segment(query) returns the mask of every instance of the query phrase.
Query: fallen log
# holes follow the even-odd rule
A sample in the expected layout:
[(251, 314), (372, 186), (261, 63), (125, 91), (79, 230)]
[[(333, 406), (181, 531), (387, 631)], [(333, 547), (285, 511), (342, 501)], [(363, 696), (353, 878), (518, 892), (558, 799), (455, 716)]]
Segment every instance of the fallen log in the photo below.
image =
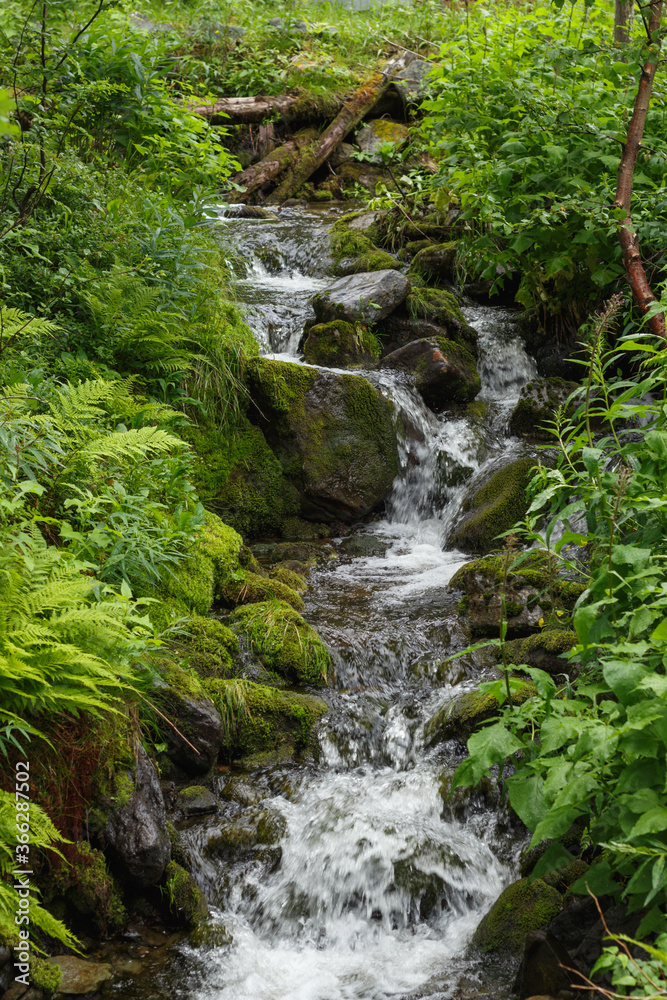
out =
[(237, 203), (246, 201), (249, 196), (285, 171), (298, 153), (305, 146), (313, 143), (317, 136), (317, 131), (313, 129), (304, 129), (291, 140), (276, 148), (257, 163), (236, 174), (232, 179), (235, 183), (244, 187), (245, 191), (234, 194), (229, 200)]
[(305, 151), (288, 171), (286, 176), (279, 186), (267, 199), (267, 204), (277, 204), (293, 196), (300, 187), (328, 158), (370, 110), (387, 88), (393, 76), (404, 68), (410, 61), (411, 52), (389, 62), (381, 73), (376, 73), (361, 86), (344, 106), (338, 115), (313, 146)]
[(297, 96), (274, 96), (231, 97), (220, 99), (211, 104), (193, 105), (188, 105), (190, 111), (209, 120), (210, 124), (249, 124), (262, 121), (265, 117), (276, 114), (283, 115), (287, 112), (300, 100)]

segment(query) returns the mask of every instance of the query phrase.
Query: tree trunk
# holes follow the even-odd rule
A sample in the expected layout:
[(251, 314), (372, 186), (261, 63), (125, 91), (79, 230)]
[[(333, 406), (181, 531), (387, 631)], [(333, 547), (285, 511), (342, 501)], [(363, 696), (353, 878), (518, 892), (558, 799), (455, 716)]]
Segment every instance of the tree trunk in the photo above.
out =
[(280, 96), (271, 97), (255, 96), (251, 97), (223, 98), (216, 101), (212, 104), (197, 105), (188, 104), (189, 110), (209, 120), (211, 124), (223, 125), (228, 124), (248, 124), (262, 121), (267, 116), (277, 114), (283, 115), (288, 111), (298, 102), (299, 98), (295, 96)]
[(331, 125), (324, 131), (315, 145), (299, 158), (282, 183), (267, 199), (267, 204), (277, 204), (292, 196), (324, 162), (368, 112), (387, 88), (393, 76), (408, 64), (410, 53), (388, 63), (383, 72), (375, 74), (361, 86), (345, 105)]
[(633, 0), (615, 0), (614, 33), (614, 42), (616, 46), (621, 46), (628, 43), (632, 26), (634, 10)]
[[(618, 172), (616, 195), (614, 205), (625, 212), (620, 222), (619, 237), (625, 271), (640, 313), (645, 315), (656, 298), (651, 289), (641, 258), (638, 235), (634, 229), (631, 216), (631, 203), (633, 187), (633, 174), (644, 131), (645, 123), (660, 52), (660, 37), (659, 32), (663, 0), (655, 0), (650, 4), (647, 28), (650, 38), (648, 58), (642, 69), (632, 115), (628, 128), (626, 141), (622, 148), (622, 154)], [(656, 314), (647, 323), (652, 332), (664, 338), (667, 334), (664, 315)]]
[(313, 129), (307, 129), (297, 134), (293, 140), (287, 142), (266, 155), (262, 160), (246, 169), (233, 177), (234, 183), (245, 186), (245, 191), (237, 193), (229, 199), (234, 202), (245, 202), (250, 195), (281, 174), (288, 168), (303, 147), (313, 143), (317, 136), (317, 131)]

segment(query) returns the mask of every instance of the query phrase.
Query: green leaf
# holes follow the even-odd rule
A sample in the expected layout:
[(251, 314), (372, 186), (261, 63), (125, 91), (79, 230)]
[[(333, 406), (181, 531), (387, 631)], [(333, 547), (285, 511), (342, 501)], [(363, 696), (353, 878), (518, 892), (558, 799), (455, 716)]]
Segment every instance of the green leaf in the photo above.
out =
[(520, 774), (514, 776), (508, 781), (509, 799), (512, 806), (521, 820), (530, 831), (534, 830), (540, 821), (544, 819), (548, 811), (548, 805), (543, 794), (543, 781), (535, 774), (524, 776)]
[(572, 892), (583, 895), (588, 895), (590, 891), (597, 896), (616, 893), (619, 887), (613, 878), (612, 868), (606, 860), (594, 865), (579, 879), (570, 887)]
[(657, 833), (667, 830), (667, 807), (658, 807), (650, 810), (640, 818), (633, 828), (630, 835), (631, 839), (648, 834)]
[(574, 856), (562, 845), (560, 841), (554, 841), (547, 848), (534, 867), (529, 877), (529, 882), (546, 874), (563, 867), (574, 860)]

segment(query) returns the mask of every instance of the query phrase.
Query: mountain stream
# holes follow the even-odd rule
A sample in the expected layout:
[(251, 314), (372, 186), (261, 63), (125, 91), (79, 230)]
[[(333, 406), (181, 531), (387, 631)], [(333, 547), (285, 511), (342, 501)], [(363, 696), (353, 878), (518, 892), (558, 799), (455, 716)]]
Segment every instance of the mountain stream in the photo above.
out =
[[(395, 371), (360, 372), (391, 399), (409, 432), (401, 444), (403, 469), (382, 518), (367, 521), (341, 543), (339, 560), (312, 575), (304, 614), (333, 651), (336, 681), (322, 694), (331, 709), (319, 726), (320, 759), (313, 765), (282, 764), (251, 773), (232, 768), (216, 777), (220, 813), (181, 832), (212, 906), (212, 920), (205, 932), (175, 946), (168, 961), (149, 978), (116, 986), (118, 994), (149, 1000), (400, 1000), (501, 997), (509, 995), (513, 971), (499, 960), (481, 960), (467, 949), (475, 927), (506, 884), (514, 879), (522, 835), (493, 803), (476, 794), (449, 806), (442, 789), (460, 759), (460, 744), (426, 745), (425, 724), (441, 705), (491, 672), (480, 653), (444, 662), (469, 642), (457, 617), (457, 598), (445, 588), (454, 571), (471, 557), (449, 548), (447, 538), (464, 496), (478, 478), (525, 447), (507, 434), (507, 420), (522, 386), (536, 371), (514, 327), (512, 314), (500, 308), (467, 305), (464, 314), (478, 332), (482, 387), (475, 415), (433, 414)], [(295, 361), (311, 295), (331, 281), (327, 231), (334, 217), (331, 210), (282, 209), (277, 221), (220, 218), (220, 231), (250, 323), (264, 352)], [(237, 837), (253, 822), (262, 842), (230, 857), (215, 851), (223, 832), (234, 830)]]

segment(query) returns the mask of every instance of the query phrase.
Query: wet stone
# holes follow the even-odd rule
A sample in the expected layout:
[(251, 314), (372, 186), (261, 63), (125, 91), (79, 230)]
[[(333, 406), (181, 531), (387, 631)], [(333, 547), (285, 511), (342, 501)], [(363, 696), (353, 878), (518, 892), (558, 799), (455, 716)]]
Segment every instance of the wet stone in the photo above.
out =
[(111, 966), (105, 963), (98, 963), (86, 961), (73, 956), (66, 955), (48, 959), (49, 964), (56, 965), (61, 969), (62, 977), (57, 992), (67, 995), (83, 995), (91, 992), (99, 988), (101, 984), (112, 977)]
[(214, 813), (217, 811), (217, 802), (214, 796), (207, 788), (200, 786), (191, 786), (180, 790), (176, 800), (176, 806), (183, 814), (186, 818)]
[(388, 270), (357, 274), (340, 278), (314, 297), (312, 303), (318, 321), (323, 322), (339, 319), (349, 322), (376, 323), (382, 320), (395, 310), (405, 299), (408, 294), (410, 286), (407, 278), (395, 270)]

